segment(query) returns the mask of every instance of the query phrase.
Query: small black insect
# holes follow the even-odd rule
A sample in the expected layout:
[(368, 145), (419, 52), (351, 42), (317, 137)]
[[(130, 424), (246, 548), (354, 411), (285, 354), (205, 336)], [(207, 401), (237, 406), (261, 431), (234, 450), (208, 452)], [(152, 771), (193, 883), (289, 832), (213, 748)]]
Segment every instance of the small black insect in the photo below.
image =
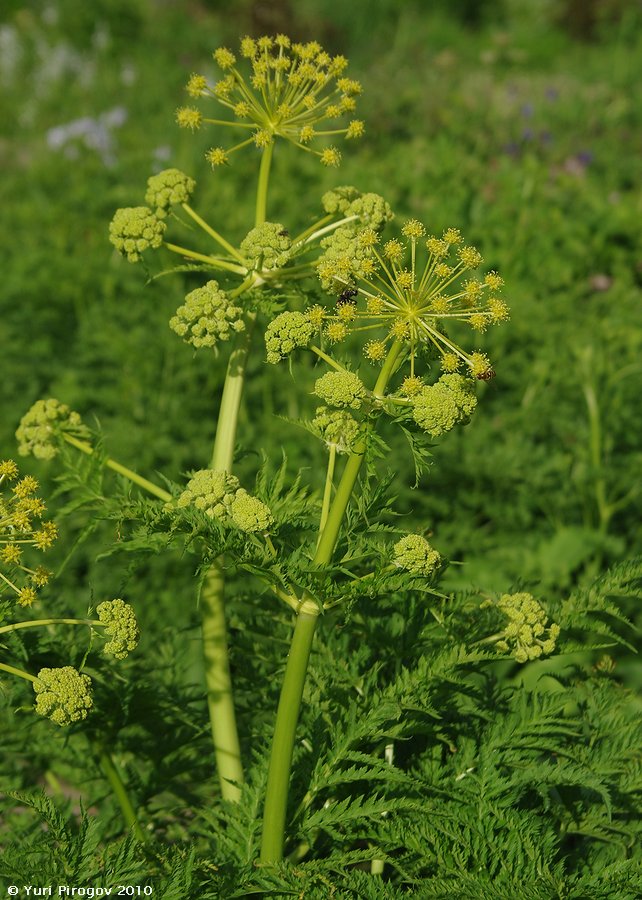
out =
[(337, 301), (337, 307), (349, 303), (354, 305), (356, 301), (354, 299), (358, 294), (358, 290), (353, 288), (346, 288), (339, 297)]
[(496, 376), (496, 371), (492, 368), (490, 368), (485, 371), (477, 374), (476, 377), (478, 380), (482, 380), (486, 381), (490, 380)]
[(289, 237), (289, 231), (285, 228), (278, 232), (278, 236), (285, 237)]

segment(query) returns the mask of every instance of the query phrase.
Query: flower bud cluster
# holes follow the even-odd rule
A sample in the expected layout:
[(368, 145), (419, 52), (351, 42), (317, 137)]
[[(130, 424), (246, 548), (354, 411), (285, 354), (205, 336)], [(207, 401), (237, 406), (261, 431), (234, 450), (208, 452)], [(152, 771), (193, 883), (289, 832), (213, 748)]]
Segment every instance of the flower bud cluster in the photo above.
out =
[(111, 601), (104, 601), (97, 606), (97, 613), (100, 623), (105, 627), (105, 631), (112, 639), (104, 645), (104, 653), (113, 655), (117, 659), (123, 659), (138, 646), (140, 633), (133, 608), (121, 599), (116, 599)]
[(189, 203), (192, 194), (196, 186), (196, 182), (184, 173), (176, 168), (169, 168), (149, 178), (147, 182), (147, 191), (145, 195), (145, 202), (150, 207), (155, 207), (154, 214), (158, 219), (165, 218), (171, 206), (184, 203)]
[(189, 481), (187, 486), (176, 502), (176, 508), (193, 506), (212, 518), (230, 522), (239, 530), (249, 533), (269, 531), (275, 523), (270, 511), (266, 504), (251, 495), (241, 487), (237, 478), (224, 472), (207, 469), (196, 472)]
[(357, 375), (347, 371), (340, 372), (329, 372), (322, 376), (315, 382), (314, 393), (328, 405), (342, 409), (348, 408), (359, 409), (367, 396), (367, 390)]
[(292, 243), (288, 233), (284, 226), (277, 223), (265, 222), (251, 230), (241, 243), (240, 250), (245, 259), (249, 262), (251, 267), (260, 270), (270, 270), (283, 267), (289, 260)]
[(375, 193), (369, 192), (363, 194), (353, 186), (341, 186), (327, 192), (322, 197), (322, 205), (326, 212), (332, 214), (339, 214), (343, 217), (357, 216), (357, 227), (367, 227), (379, 232), (385, 224), (393, 219), (394, 215), (390, 206), (383, 197)]
[(39, 485), (31, 475), (18, 480), (18, 468), (12, 460), (0, 461), (0, 492), (9, 483), (15, 481), (9, 495), (0, 494), (0, 580), (0, 597), (7, 589), (13, 593), (19, 605), (27, 607), (32, 605), (36, 598), (36, 589), (47, 584), (51, 575), (44, 567), (38, 565), (35, 569), (26, 565), (23, 560), (24, 551), (29, 545), (40, 552), (48, 549), (57, 537), (57, 529), (53, 522), (41, 521), (46, 508), (43, 501), (34, 495)]
[(244, 330), (243, 309), (235, 305), (230, 297), (221, 289), (215, 280), (210, 280), (205, 285), (190, 292), (169, 322), (170, 328), (196, 348), (213, 347), (220, 341), (228, 340), (233, 333), (237, 333)]
[(530, 593), (521, 592), (513, 594), (503, 594), (495, 604), (488, 600), (482, 606), (494, 605), (508, 618), (508, 623), (496, 645), (497, 649), (507, 652), (511, 651), (513, 656), (518, 662), (523, 663), (553, 653), (560, 631), (559, 625), (553, 623), (549, 624), (546, 612)]
[(444, 374), (435, 384), (425, 386), (412, 397), (412, 414), (415, 421), (422, 429), (435, 437), (449, 431), (458, 424), (468, 422), (477, 404), (477, 400), (474, 391), (474, 382), (458, 374)]
[(122, 255), (126, 256), (129, 262), (136, 263), (142, 258), (141, 253), (150, 248), (155, 249), (161, 246), (166, 226), (148, 207), (143, 206), (123, 208), (117, 210), (109, 226), (110, 241)]
[(76, 669), (70, 666), (58, 668), (44, 668), (40, 670), (33, 686), (36, 696), (36, 712), (60, 726), (66, 726), (85, 719), (92, 706), (91, 680), (88, 676), (80, 674)]
[(351, 452), (359, 437), (360, 425), (349, 412), (342, 410), (332, 410), (322, 406), (317, 409), (316, 414), (311, 424), (315, 430), (328, 447), (333, 447), (338, 453), (347, 453)]
[(411, 534), (401, 538), (393, 547), (393, 561), (394, 565), (415, 575), (430, 576), (434, 574), (443, 562), (440, 555), (429, 543), (424, 537), (416, 534)]
[(22, 455), (32, 454), (38, 459), (51, 459), (58, 453), (57, 438), (64, 432), (68, 432), (78, 437), (85, 438), (89, 436), (89, 430), (83, 425), (79, 414), (73, 411), (66, 405), (53, 398), (45, 400), (38, 400), (22, 418), (16, 433), (16, 438), (18, 442), (18, 452)]
[(279, 362), (296, 348), (306, 347), (309, 343), (315, 330), (314, 326), (307, 314), (295, 311), (287, 311), (278, 315), (267, 327), (265, 337), (268, 363), (275, 364)]

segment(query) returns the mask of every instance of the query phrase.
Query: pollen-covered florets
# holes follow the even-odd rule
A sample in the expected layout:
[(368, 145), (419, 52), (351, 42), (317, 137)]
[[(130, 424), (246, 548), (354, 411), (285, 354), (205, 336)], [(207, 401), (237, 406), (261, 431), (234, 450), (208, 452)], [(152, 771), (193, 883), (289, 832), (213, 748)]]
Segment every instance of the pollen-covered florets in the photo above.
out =
[(273, 38), (265, 36), (257, 39), (246, 37), (241, 42), (240, 61), (229, 48), (221, 47), (214, 51), (213, 58), (223, 75), (211, 86), (203, 76), (192, 76), (186, 86), (190, 97), (207, 97), (218, 101), (235, 116), (229, 121), (205, 117), (196, 108), (186, 107), (177, 111), (177, 122), (183, 127), (194, 129), (205, 123), (243, 128), (245, 139), (230, 149), (229, 153), (253, 143), (262, 150), (280, 137), (316, 155), (327, 165), (337, 165), (341, 154), (335, 146), (318, 151), (308, 146), (317, 137), (342, 135), (351, 140), (359, 137), (365, 132), (363, 122), (353, 118), (346, 126), (337, 127), (336, 119), (354, 112), (361, 87), (357, 81), (340, 76), (348, 63), (343, 57), (330, 57), (317, 42), (293, 43), (284, 34)]
[(331, 410), (324, 406), (317, 408), (316, 414), (311, 424), (328, 447), (334, 447), (338, 453), (347, 453), (351, 452), (359, 437), (360, 428), (359, 424), (348, 411), (340, 410)]
[(488, 600), (482, 606), (495, 605), (508, 619), (508, 624), (504, 630), (501, 639), (496, 642), (496, 647), (503, 651), (511, 651), (517, 661), (523, 663), (553, 652), (560, 633), (560, 627), (554, 623), (548, 624), (547, 613), (539, 603), (530, 593), (521, 592), (513, 594), (503, 594), (495, 604)]
[(154, 214), (159, 218), (164, 218), (172, 205), (184, 203), (188, 203), (197, 183), (184, 173), (176, 168), (169, 168), (149, 178), (147, 182), (148, 186), (144, 201), (151, 207), (155, 207)]
[(306, 314), (295, 311), (287, 311), (280, 314), (268, 325), (265, 335), (265, 341), (267, 353), (267, 361), (273, 364), (277, 363), (292, 352), (295, 348), (306, 347), (309, 343), (314, 332), (314, 325)]
[(229, 515), (234, 525), (242, 531), (247, 533), (268, 532), (274, 524), (274, 520), (270, 510), (267, 505), (257, 498), (248, 493), (245, 489), (239, 488), (229, 504)]
[(237, 478), (225, 472), (205, 468), (194, 473), (184, 490), (176, 502), (177, 508), (192, 506), (200, 510), (210, 517), (220, 519), (224, 518), (227, 512), (227, 506), (240, 486)]
[(235, 305), (228, 295), (223, 291), (215, 280), (210, 280), (203, 287), (195, 289), (186, 296), (184, 305), (179, 307), (169, 323), (171, 329), (196, 348), (205, 347), (213, 347), (220, 341), (228, 340), (232, 334), (244, 330), (243, 309)]
[(412, 399), (412, 414), (415, 421), (423, 430), (436, 437), (450, 430), (458, 424), (468, 422), (477, 404), (473, 382), (455, 373), (442, 376), (435, 384), (423, 387)]
[(110, 241), (120, 253), (127, 257), (128, 261), (133, 262), (139, 261), (143, 252), (150, 247), (155, 249), (161, 246), (166, 225), (145, 205), (140, 207), (122, 208), (117, 210), (109, 227)]
[(36, 713), (49, 718), (57, 725), (66, 726), (72, 723), (84, 720), (92, 706), (91, 680), (88, 676), (80, 674), (76, 669), (70, 666), (58, 668), (44, 668), (40, 670), (33, 686), (36, 696)]
[(97, 610), (98, 617), (106, 632), (112, 639), (104, 645), (104, 653), (113, 655), (116, 659), (123, 659), (138, 646), (140, 633), (133, 608), (121, 599), (117, 599), (110, 601), (105, 601), (98, 605)]
[(345, 371), (341, 372), (329, 372), (322, 376), (315, 382), (314, 393), (330, 406), (341, 408), (359, 409), (367, 395), (367, 390), (357, 375), (351, 372)]
[(284, 226), (277, 223), (265, 222), (251, 230), (241, 243), (240, 248), (242, 254), (254, 268), (261, 270), (269, 270), (283, 267), (289, 260), (292, 243), (288, 233)]
[(430, 576), (441, 566), (441, 556), (429, 543), (423, 536), (412, 534), (401, 538), (393, 547), (393, 561), (396, 566), (417, 575)]
[(73, 411), (66, 405), (53, 398), (38, 400), (22, 418), (16, 433), (16, 438), (18, 442), (18, 452), (22, 455), (32, 454), (38, 459), (51, 459), (58, 453), (57, 438), (62, 432), (69, 432), (79, 437), (87, 437), (89, 433), (88, 429), (83, 425), (79, 414)]

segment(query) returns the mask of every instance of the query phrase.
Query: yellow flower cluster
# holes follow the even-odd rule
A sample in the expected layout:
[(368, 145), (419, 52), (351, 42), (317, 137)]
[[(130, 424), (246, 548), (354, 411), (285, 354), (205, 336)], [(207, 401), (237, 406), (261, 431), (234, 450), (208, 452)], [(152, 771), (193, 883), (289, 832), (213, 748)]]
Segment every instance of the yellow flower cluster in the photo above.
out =
[(31, 606), (36, 598), (36, 588), (46, 585), (51, 575), (44, 567), (28, 568), (23, 562), (23, 550), (30, 545), (40, 551), (48, 549), (57, 536), (57, 529), (54, 523), (41, 520), (46, 504), (35, 495), (39, 483), (31, 476), (26, 476), (18, 480), (18, 468), (12, 460), (0, 461), (0, 492), (9, 482), (15, 482), (8, 497), (0, 494), (0, 597), (7, 588), (16, 595), (17, 602), (22, 606)]
[[(293, 43), (287, 35), (280, 34), (275, 37), (245, 38), (241, 40), (240, 55), (244, 63), (239, 65), (236, 55), (227, 48), (218, 48), (212, 56), (222, 73), (221, 77), (212, 85), (204, 75), (193, 74), (185, 87), (190, 98), (210, 97), (227, 109), (233, 118), (226, 120), (207, 118), (197, 107), (187, 106), (178, 109), (176, 116), (179, 126), (194, 130), (205, 124), (221, 125), (249, 131), (247, 139), (230, 148), (212, 147), (205, 156), (213, 167), (228, 163), (230, 154), (244, 146), (253, 145), (262, 151), (279, 136), (305, 150), (315, 153), (325, 166), (338, 166), (341, 158), (340, 150), (333, 146), (314, 151), (309, 145), (317, 138), (340, 136), (350, 139), (361, 137), (364, 132), (364, 122), (353, 118), (347, 126), (339, 127), (337, 120), (354, 112), (361, 85), (343, 74), (348, 64), (343, 56), (330, 56), (317, 42)], [(251, 72), (242, 73), (243, 64)]]
[(475, 247), (465, 245), (458, 229), (448, 228), (441, 237), (427, 236), (423, 225), (412, 218), (401, 229), (402, 239), (392, 239), (381, 244), (378, 232), (372, 228), (362, 228), (346, 243), (345, 236), (337, 236), (335, 248), (331, 237), (325, 244), (328, 248), (318, 268), (323, 286), (332, 285), (339, 296), (334, 312), (325, 317), (325, 334), (332, 343), (342, 340), (353, 330), (375, 333), (364, 349), (365, 356), (374, 363), (384, 359), (391, 341), (400, 340), (409, 345), (411, 366), (410, 378), (414, 378), (415, 357), (421, 345), (431, 345), (438, 351), (444, 372), (454, 373), (464, 364), (475, 378), (485, 380), (494, 376), (490, 360), (483, 352), (467, 353), (447, 335), (444, 328), (452, 323), (467, 323), (474, 331), (484, 331), (489, 326), (506, 320), (509, 316), (508, 307), (499, 295), (504, 280), (493, 270), (482, 277), (473, 277), (471, 273), (484, 262)]

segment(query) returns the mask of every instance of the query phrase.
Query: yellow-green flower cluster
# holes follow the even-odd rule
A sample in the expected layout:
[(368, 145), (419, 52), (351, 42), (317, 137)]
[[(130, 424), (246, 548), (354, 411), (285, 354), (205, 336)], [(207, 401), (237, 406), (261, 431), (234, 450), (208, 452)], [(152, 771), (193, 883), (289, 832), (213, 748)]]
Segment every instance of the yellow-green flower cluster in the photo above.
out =
[(196, 289), (187, 295), (184, 304), (179, 307), (169, 323), (171, 329), (196, 348), (213, 347), (220, 341), (228, 340), (232, 334), (244, 330), (243, 309), (235, 305), (229, 296), (221, 289), (215, 280), (210, 280), (202, 287)]
[(60, 726), (66, 726), (85, 719), (92, 706), (91, 680), (88, 676), (80, 674), (76, 669), (70, 666), (58, 668), (44, 668), (40, 670), (33, 686), (36, 696), (36, 712)]
[(160, 219), (165, 218), (172, 205), (188, 203), (196, 186), (196, 182), (184, 173), (176, 168), (170, 168), (148, 178), (145, 202), (151, 207), (155, 207), (154, 212), (155, 216)]
[(370, 192), (364, 194), (352, 186), (340, 186), (325, 193), (322, 198), (322, 205), (326, 212), (334, 215), (339, 214), (343, 217), (355, 217), (361, 227), (367, 227), (379, 232), (386, 223), (392, 220), (394, 216), (391, 208), (384, 198), (377, 194)]
[(284, 226), (277, 223), (265, 222), (251, 230), (241, 243), (240, 250), (243, 256), (248, 262), (250, 267), (260, 271), (280, 268), (287, 264), (290, 258), (290, 251), (292, 243), (288, 233)]
[(73, 411), (66, 405), (53, 398), (38, 400), (22, 418), (16, 433), (16, 438), (18, 442), (18, 452), (22, 455), (32, 454), (38, 459), (52, 459), (58, 452), (57, 440), (64, 431), (85, 439), (89, 434), (88, 429), (83, 425), (79, 414)]
[(314, 393), (328, 405), (342, 409), (348, 408), (359, 409), (367, 396), (367, 391), (357, 374), (347, 371), (329, 372), (322, 376), (315, 382)]
[(474, 392), (474, 381), (456, 373), (443, 375), (435, 384), (424, 386), (411, 398), (413, 419), (423, 430), (436, 437), (450, 430), (458, 424), (468, 422), (478, 402)]
[(350, 413), (344, 410), (332, 410), (322, 405), (317, 410), (311, 425), (328, 447), (334, 448), (339, 453), (350, 453), (359, 438), (360, 426)]
[(104, 645), (104, 652), (113, 656), (117, 659), (123, 659), (138, 646), (140, 633), (133, 608), (121, 599), (109, 600), (99, 604), (97, 608), (98, 619), (111, 639)]
[(118, 208), (109, 226), (110, 241), (122, 255), (126, 256), (129, 262), (138, 262), (142, 257), (142, 253), (149, 248), (155, 249), (161, 246), (166, 226), (147, 206)]
[(202, 74), (191, 75), (186, 90), (191, 98), (212, 98), (226, 109), (232, 118), (227, 120), (206, 117), (194, 106), (181, 107), (176, 113), (179, 126), (194, 130), (205, 124), (228, 126), (246, 132), (247, 138), (231, 148), (213, 147), (205, 155), (213, 167), (228, 163), (230, 154), (247, 145), (252, 145), (262, 150), (280, 137), (301, 148), (317, 155), (322, 163), (328, 166), (339, 165), (341, 153), (334, 145), (318, 151), (309, 146), (318, 138), (341, 136), (353, 140), (364, 133), (364, 123), (356, 118), (341, 127), (338, 120), (353, 113), (356, 107), (356, 98), (361, 92), (360, 83), (344, 76), (348, 61), (342, 56), (329, 56), (317, 42), (293, 43), (287, 36), (280, 34), (275, 37), (245, 38), (241, 41), (240, 56), (246, 62), (239, 64), (235, 54), (225, 47), (214, 51), (214, 59), (223, 74), (213, 85)]
[(238, 479), (234, 476), (218, 470), (204, 469), (194, 473), (184, 490), (176, 502), (178, 508), (193, 506), (205, 513), (209, 517), (221, 519), (225, 517), (229, 503), (230, 503), (240, 486)]
[(35, 495), (39, 483), (30, 475), (18, 480), (18, 468), (12, 460), (0, 461), (0, 492), (10, 482), (15, 482), (8, 496), (0, 493), (0, 597), (7, 589), (14, 594), (19, 605), (27, 607), (32, 605), (36, 598), (36, 589), (47, 584), (51, 574), (43, 567), (38, 565), (34, 570), (23, 563), (23, 551), (30, 546), (39, 551), (46, 551), (58, 536), (55, 523), (41, 520), (46, 507), (44, 502)]
[(267, 505), (257, 498), (251, 495), (241, 487), (234, 496), (229, 505), (229, 515), (234, 525), (240, 530), (247, 533), (264, 533), (270, 530), (274, 524), (274, 519)]
[(308, 315), (297, 311), (287, 311), (280, 314), (270, 322), (266, 330), (265, 339), (268, 363), (275, 364), (279, 362), (296, 348), (306, 347), (309, 343), (315, 330), (314, 326)]
[(394, 565), (415, 575), (430, 576), (434, 574), (440, 566), (442, 561), (440, 554), (434, 549), (424, 537), (416, 534), (411, 534), (401, 538), (393, 547), (393, 561)]
[[(483, 263), (482, 257), (474, 247), (465, 245), (458, 229), (448, 228), (441, 237), (427, 236), (424, 226), (416, 220), (410, 220), (401, 228), (401, 239), (393, 239), (381, 244), (377, 230), (371, 227), (361, 228), (354, 234), (347, 225), (325, 240), (326, 252), (319, 262), (318, 271), (322, 284), (340, 295), (336, 310), (326, 320), (326, 334), (335, 342), (355, 328), (364, 333), (371, 331), (374, 339), (366, 346), (366, 356), (374, 362), (383, 360), (391, 341), (400, 340), (409, 346), (411, 377), (414, 373), (416, 352), (424, 345), (435, 348), (440, 355), (444, 372), (456, 372), (463, 364), (475, 378), (486, 380), (494, 375), (489, 358), (482, 352), (467, 353), (445, 333), (445, 327), (459, 322), (481, 331), (508, 318), (508, 307), (498, 295), (504, 281), (494, 270), (481, 277), (473, 277), (472, 273)], [(343, 302), (349, 293), (350, 303)]]
[(176, 508), (192, 506), (204, 512), (207, 516), (228, 522), (240, 530), (249, 533), (268, 531), (275, 523), (270, 511), (266, 504), (254, 497), (241, 487), (237, 478), (224, 472), (207, 469), (196, 472), (189, 481), (186, 489), (176, 501)]
[[(523, 663), (553, 653), (560, 631), (559, 626), (554, 623), (548, 624), (547, 613), (530, 593), (520, 592), (513, 594), (503, 594), (494, 605), (507, 617), (508, 623), (496, 645), (497, 649), (511, 653), (518, 662)], [(493, 605), (491, 600), (482, 605)]]

